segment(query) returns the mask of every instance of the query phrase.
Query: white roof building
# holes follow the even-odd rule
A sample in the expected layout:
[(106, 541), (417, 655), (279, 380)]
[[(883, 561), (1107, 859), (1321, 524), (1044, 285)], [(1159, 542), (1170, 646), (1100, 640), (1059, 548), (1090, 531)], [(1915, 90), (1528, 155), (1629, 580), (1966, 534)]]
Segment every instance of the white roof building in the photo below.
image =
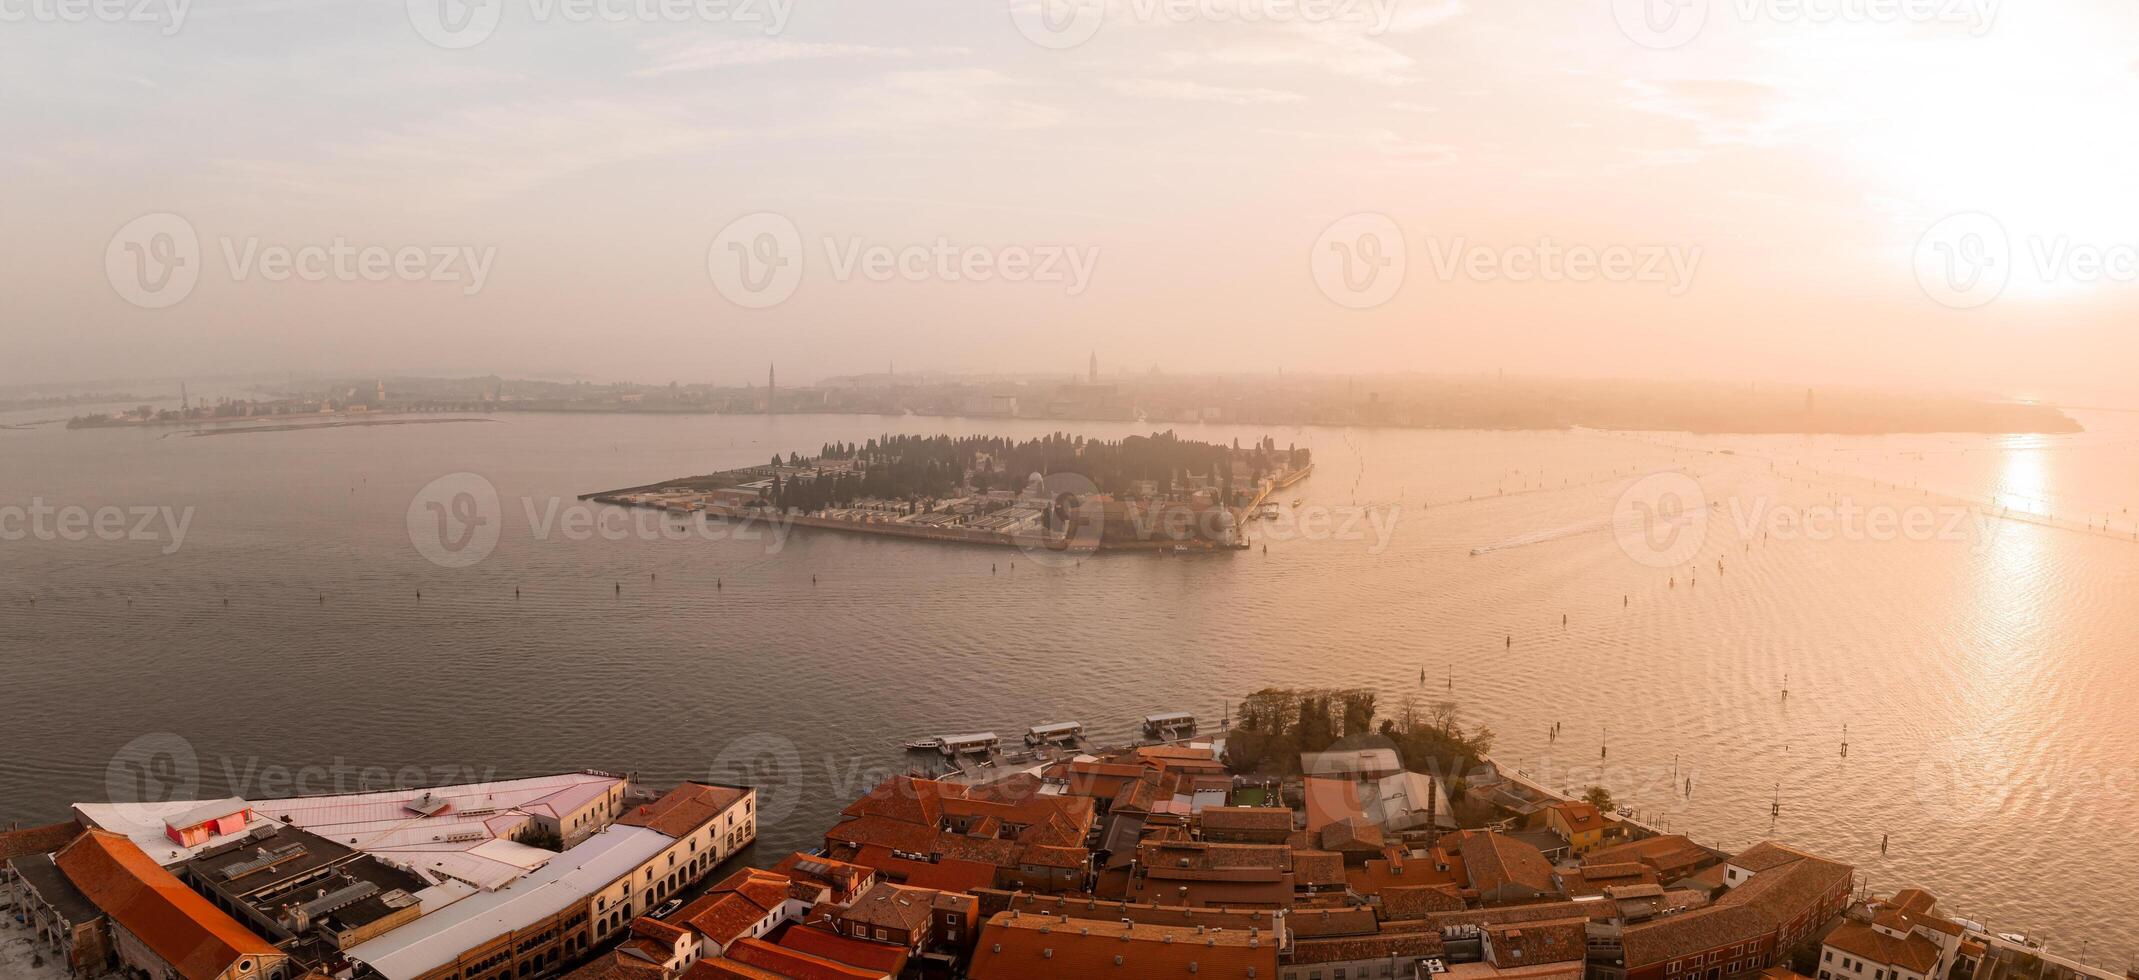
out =
[[(512, 841), (537, 816), (553, 821), (579, 811), (603, 795), (618, 791), (626, 780), (610, 774), (579, 772), (445, 787), (248, 802), (237, 798), (212, 801), (188, 800), (157, 803), (76, 804), (73, 809), (82, 824), (126, 836), (166, 868), (191, 859), (203, 850), (241, 839), (253, 830), (287, 824), (366, 853), (437, 883), (452, 878), (487, 890), (501, 887), (545, 865), (556, 853)], [(188, 848), (169, 836), (169, 824), (190, 822), (194, 815), (247, 807), (253, 811), (245, 831), (221, 835)]]
[(1404, 768), (1394, 748), (1364, 748), (1321, 752), (1301, 753), (1302, 775), (1378, 779), (1403, 772)]
[(556, 819), (579, 810), (589, 802), (618, 788), (625, 780), (606, 774), (582, 772), (445, 787), (269, 801), (256, 804), (263, 814), (434, 879), (449, 878), (469, 882), (487, 890), (499, 888), (541, 867), (557, 855), (510, 840), (536, 816)]
[(411, 980), (455, 960), (463, 953), (501, 935), (536, 925), (574, 904), (588, 902), (594, 894), (663, 852), (675, 839), (643, 827), (613, 826), (563, 853), (533, 873), (498, 890), (471, 895), (403, 927), (348, 950), (349, 958), (366, 964), (390, 980)]
[(229, 798), (215, 801), (189, 800), (147, 803), (74, 804), (73, 810), (79, 822), (86, 826), (125, 836), (160, 865), (170, 867), (189, 860), (205, 850), (241, 839), (254, 830), (276, 825), (257, 811), (251, 815), (244, 830), (211, 838), (190, 847), (179, 844), (168, 834), (171, 823), (183, 826), (198, 822), (194, 815), (203, 813), (220, 816), (251, 805), (241, 799)]

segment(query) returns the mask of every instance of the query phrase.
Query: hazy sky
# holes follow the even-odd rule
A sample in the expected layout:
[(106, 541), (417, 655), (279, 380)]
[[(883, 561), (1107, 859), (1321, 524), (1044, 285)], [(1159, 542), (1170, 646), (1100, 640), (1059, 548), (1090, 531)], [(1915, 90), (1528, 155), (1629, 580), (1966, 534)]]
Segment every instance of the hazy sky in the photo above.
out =
[(0, 382), (279, 370), (564, 373), (638, 380), (757, 380), (772, 359), (790, 379), (883, 368), (1076, 371), (1093, 347), (1110, 369), (1509, 371), (1950, 385), (2128, 404), (2139, 356), (2139, 5), (2105, 0), (1305, 0), (1117, 0), (1095, 10), (969, 0), (193, 0), (0, 0)]

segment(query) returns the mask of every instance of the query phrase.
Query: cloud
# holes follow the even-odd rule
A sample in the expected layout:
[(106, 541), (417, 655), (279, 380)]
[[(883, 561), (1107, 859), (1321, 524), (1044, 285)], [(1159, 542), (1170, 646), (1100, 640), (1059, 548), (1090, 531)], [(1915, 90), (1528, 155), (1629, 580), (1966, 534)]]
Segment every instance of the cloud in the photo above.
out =
[(316, 160), (225, 160), (225, 168), (265, 187), (320, 198), (360, 194), (372, 201), (382, 189), (404, 202), (443, 205), (491, 200), (522, 194), (563, 177), (596, 168), (698, 148), (726, 139), (728, 134), (695, 125), (678, 112), (640, 100), (630, 102), (582, 99), (468, 107), (416, 124), (368, 134), (350, 142), (329, 146)]
[(1015, 97), (1022, 83), (990, 69), (956, 69), (889, 72), (872, 85), (850, 92), (837, 121), (839, 128), (887, 131), (918, 137), (929, 137), (928, 129), (951, 126), (974, 126), (1012, 130), (1051, 127), (1063, 121), (1064, 111), (1054, 106)]
[(1388, 23), (1388, 32), (1393, 33), (1411, 33), (1437, 26), (1468, 12), (1466, 5), (1460, 0), (1446, 0), (1440, 3), (1428, 4), (1419, 3), (1415, 2), (1402, 2)]
[(1626, 105), (1637, 111), (1683, 121), (1694, 127), (1702, 143), (1710, 145), (1738, 144), (1756, 146), (1774, 146), (1782, 127), (1775, 115), (1781, 100), (1779, 91), (1762, 83), (1731, 80), (1681, 80), (1656, 82), (1630, 79), (1622, 83), (1634, 97)]
[(634, 73), (643, 76), (680, 72), (701, 71), (809, 60), (846, 60), (914, 57), (914, 52), (908, 48), (841, 43), (791, 41), (771, 38), (721, 39), (694, 40), (667, 38), (643, 42), (640, 49), (654, 58), (654, 63)]
[(1302, 102), (1304, 97), (1297, 93), (1264, 88), (1242, 88), (1215, 86), (1187, 80), (1144, 78), (1133, 78), (1109, 82), (1108, 87), (1120, 94), (1140, 98), (1239, 105), (1266, 104), (1288, 104)]
[(1431, 165), (1453, 164), (1459, 157), (1456, 149), (1448, 145), (1419, 140), (1388, 130), (1376, 130), (1368, 136), (1369, 141), (1376, 151), (1389, 158)]
[(1281, 68), (1299, 68), (1328, 72), (1342, 77), (1390, 85), (1401, 85), (1413, 82), (1414, 59), (1376, 40), (1359, 34), (1312, 29), (1301, 29), (1283, 34), (1212, 44), (1197, 50), (1177, 49), (1166, 56), (1169, 63), (1176, 68), (1216, 67), (1247, 68), (1265, 71)]
[(1461, 157), (1453, 146), (1420, 140), (1386, 129), (1346, 132), (1303, 130), (1265, 127), (1256, 131), (1261, 135), (1281, 138), (1290, 142), (1321, 147), (1335, 147), (1360, 154), (1359, 160), (1408, 165), (1440, 166), (1457, 162)]

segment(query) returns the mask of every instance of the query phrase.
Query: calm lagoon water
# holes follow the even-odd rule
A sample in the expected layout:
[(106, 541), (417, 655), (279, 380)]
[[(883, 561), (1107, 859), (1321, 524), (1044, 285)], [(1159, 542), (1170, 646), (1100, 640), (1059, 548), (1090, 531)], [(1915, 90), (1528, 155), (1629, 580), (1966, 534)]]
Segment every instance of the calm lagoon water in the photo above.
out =
[[(152, 785), (204, 794), (323, 792), (371, 779), (612, 768), (655, 780), (750, 777), (768, 785), (761, 861), (816, 842), (840, 804), (904, 763), (897, 743), (924, 734), (1079, 719), (1103, 739), (1128, 739), (1142, 714), (1177, 708), (1210, 715), (1262, 685), (1374, 686), (1386, 707), (1448, 698), (1499, 735), (1497, 756), (1565, 786), (1602, 782), (1653, 819), (1726, 848), (1774, 835), (1854, 863), (1873, 888), (1932, 887), (1963, 915), (2119, 966), (2139, 952), (2139, 601), (2139, 416), (2090, 413), (2081, 436), (1820, 438), (1185, 426), (1184, 436), (1310, 446), (1318, 472), (1288, 493), (1331, 522), (1257, 524), (1254, 550), (1213, 556), (1099, 555), (1061, 568), (1002, 551), (799, 531), (780, 543), (662, 527), (668, 518), (632, 517), (651, 533), (570, 533), (578, 494), (732, 467), (882, 432), (1127, 435), (1150, 427), (921, 418), (502, 415), (496, 421), (193, 438), (176, 430), (0, 430), (0, 505), (152, 508), (154, 540), (0, 540), (0, 820), (55, 820), (68, 804)], [(495, 549), (468, 567), (442, 567), (419, 552), (424, 487), (478, 475), (501, 499)], [(1661, 488), (1710, 505), (1628, 536), (1625, 508)], [(160, 509), (191, 516), (178, 547)]]

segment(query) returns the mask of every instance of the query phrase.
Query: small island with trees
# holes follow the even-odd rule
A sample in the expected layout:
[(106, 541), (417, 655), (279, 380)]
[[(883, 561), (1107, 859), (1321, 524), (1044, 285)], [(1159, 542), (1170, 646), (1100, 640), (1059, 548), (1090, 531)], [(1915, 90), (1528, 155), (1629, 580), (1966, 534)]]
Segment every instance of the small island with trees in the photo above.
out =
[(585, 495), (599, 503), (660, 509), (692, 518), (754, 520), (963, 543), (1004, 545), (1060, 551), (1130, 548), (1210, 550), (1246, 547), (1242, 526), (1266, 506), (1271, 495), (1304, 479), (1313, 470), (1310, 451), (1266, 438), (1250, 445), (1225, 445), (1182, 439), (1171, 430), (1114, 441), (1058, 434), (1022, 441), (990, 436), (883, 435), (860, 443), (826, 443), (815, 456), (773, 456), (762, 466), (670, 480), (654, 485)]

